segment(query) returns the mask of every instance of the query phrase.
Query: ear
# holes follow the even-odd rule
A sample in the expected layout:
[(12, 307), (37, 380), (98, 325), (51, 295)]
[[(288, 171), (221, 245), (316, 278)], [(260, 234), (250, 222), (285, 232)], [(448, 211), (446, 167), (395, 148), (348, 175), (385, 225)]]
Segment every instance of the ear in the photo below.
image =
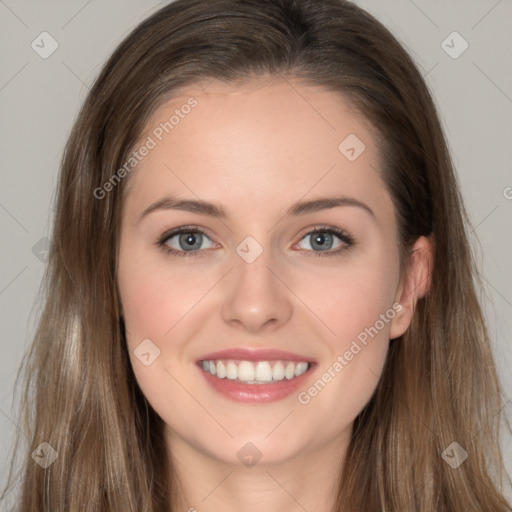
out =
[(417, 239), (412, 248), (407, 267), (400, 280), (395, 297), (395, 302), (400, 303), (402, 307), (391, 321), (390, 332), (390, 339), (396, 338), (402, 335), (408, 328), (412, 320), (416, 305), (418, 299), (422, 297), (428, 292), (431, 282), (433, 263), (433, 244), (430, 238), (422, 236)]

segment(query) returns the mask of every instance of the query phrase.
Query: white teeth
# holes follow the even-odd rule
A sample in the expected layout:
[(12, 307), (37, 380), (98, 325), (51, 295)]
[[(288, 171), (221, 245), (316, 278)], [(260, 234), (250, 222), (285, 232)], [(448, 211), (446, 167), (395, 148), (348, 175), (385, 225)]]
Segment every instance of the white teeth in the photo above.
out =
[(256, 368), (256, 374), (255, 379), (259, 381), (270, 382), (272, 379), (272, 369), (269, 363), (265, 361), (266, 362), (258, 362)]
[(273, 380), (279, 381), (284, 379), (285, 374), (285, 370), (284, 366), (282, 362), (278, 361), (274, 366), (272, 370), (272, 376)]
[(295, 370), (295, 375), (296, 377), (299, 376), (307, 371), (308, 365), (308, 364), (304, 362), (301, 362), (297, 364)]
[(204, 371), (221, 379), (226, 378), (252, 384), (260, 384), (279, 381), (286, 379), (290, 380), (303, 374), (307, 371), (310, 365), (306, 362), (268, 361), (262, 361), (254, 362), (250, 361), (216, 360), (211, 360), (207, 361), (202, 361), (202, 367)]
[(238, 375), (238, 371), (237, 366), (234, 362), (230, 361), (229, 360), (226, 367), (227, 373), (227, 378), (231, 380), (233, 380), (237, 379)]
[(226, 367), (222, 361), (218, 361), (216, 367), (216, 376), (219, 378), (225, 378), (227, 374), (227, 372)]
[(252, 363), (248, 361), (241, 361), (238, 366), (238, 379), (245, 381), (251, 381), (255, 380), (255, 371), (254, 367)]
[(285, 376), (288, 380), (292, 379), (295, 375), (295, 365), (293, 362), (289, 362), (285, 370)]

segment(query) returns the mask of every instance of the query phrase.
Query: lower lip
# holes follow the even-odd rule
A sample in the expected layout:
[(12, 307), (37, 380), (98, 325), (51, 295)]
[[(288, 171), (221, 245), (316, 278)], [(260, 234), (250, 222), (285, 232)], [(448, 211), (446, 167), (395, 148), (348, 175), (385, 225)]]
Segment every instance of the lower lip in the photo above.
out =
[(310, 362), (310, 366), (306, 372), (299, 376), (289, 380), (285, 379), (273, 383), (263, 384), (248, 384), (232, 380), (226, 378), (220, 379), (205, 371), (198, 365), (198, 369), (212, 388), (229, 399), (240, 402), (256, 402), (260, 403), (276, 401), (287, 397), (303, 385), (310, 376), (316, 364)]

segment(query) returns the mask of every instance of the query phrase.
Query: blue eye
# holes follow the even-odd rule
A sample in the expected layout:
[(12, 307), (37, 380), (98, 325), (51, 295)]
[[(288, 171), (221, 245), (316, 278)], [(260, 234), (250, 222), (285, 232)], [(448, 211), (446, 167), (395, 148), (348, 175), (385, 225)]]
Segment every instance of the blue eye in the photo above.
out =
[[(206, 249), (202, 245), (204, 238), (209, 239), (205, 233), (196, 228), (192, 228), (182, 227), (171, 232), (164, 234), (158, 243), (158, 245), (163, 247), (168, 253), (179, 256), (191, 256), (196, 254), (200, 249)], [(176, 238), (176, 240), (171, 243), (171, 241)], [(212, 242), (210, 248), (214, 245)]]
[[(194, 256), (203, 256), (205, 249), (210, 249), (216, 245), (203, 231), (195, 227), (184, 226), (168, 232), (164, 233), (156, 244), (164, 249), (170, 255), (183, 257)], [(306, 253), (310, 256), (317, 256), (324, 257), (337, 255), (345, 251), (356, 243), (354, 238), (344, 231), (330, 227), (323, 226), (315, 228), (304, 236), (299, 243), (310, 237), (311, 241), (306, 249)], [(209, 240), (209, 246), (203, 247), (204, 240)], [(337, 238), (338, 243), (333, 247)]]
[[(344, 251), (353, 245), (355, 241), (352, 237), (343, 231), (334, 228), (324, 227), (319, 227), (305, 235), (300, 241), (310, 238), (309, 246), (313, 251), (312, 256), (329, 256), (336, 255)], [(335, 239), (338, 239), (338, 243), (334, 248)], [(314, 249), (319, 249), (318, 251)]]
[[(341, 229), (333, 228), (326, 226), (318, 226), (301, 238), (301, 241), (310, 238), (309, 247), (314, 250), (309, 250), (305, 251), (308, 256), (321, 257), (337, 256), (349, 249), (356, 243), (356, 239)], [(340, 241), (337, 244), (332, 251), (336, 238)]]

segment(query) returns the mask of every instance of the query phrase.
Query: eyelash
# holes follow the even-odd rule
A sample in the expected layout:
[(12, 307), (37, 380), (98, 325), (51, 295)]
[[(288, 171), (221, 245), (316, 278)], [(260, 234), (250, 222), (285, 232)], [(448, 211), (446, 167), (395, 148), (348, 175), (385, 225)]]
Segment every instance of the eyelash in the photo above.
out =
[[(335, 250), (317, 252), (306, 250), (313, 257), (330, 257), (338, 255), (346, 251), (356, 244), (355, 238), (344, 231), (339, 229), (327, 226), (317, 226), (303, 235), (299, 241), (308, 236), (317, 233), (326, 233), (337, 236), (344, 244), (344, 245)], [(182, 226), (182, 227), (166, 232), (157, 241), (156, 245), (161, 248), (168, 254), (179, 257), (204, 256), (204, 250), (188, 251), (179, 251), (165, 245), (167, 241), (177, 235), (184, 234), (201, 234), (210, 238), (205, 232), (194, 226)]]

